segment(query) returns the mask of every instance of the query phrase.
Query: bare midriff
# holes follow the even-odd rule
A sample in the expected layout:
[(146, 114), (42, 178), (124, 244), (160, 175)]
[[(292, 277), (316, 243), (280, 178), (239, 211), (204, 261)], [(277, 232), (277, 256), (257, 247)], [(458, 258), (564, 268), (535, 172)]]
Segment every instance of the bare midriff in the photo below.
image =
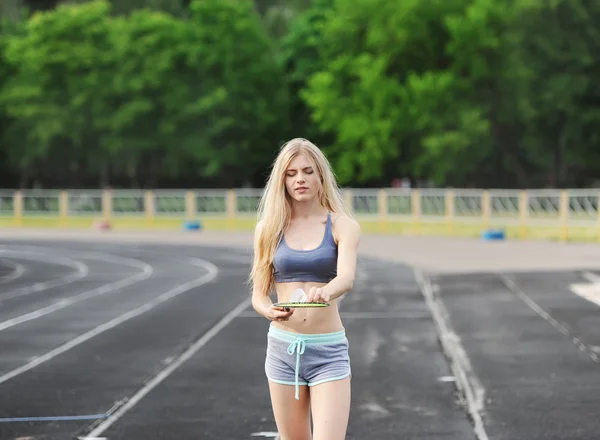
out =
[[(272, 323), (275, 327), (292, 332), (310, 334), (328, 333), (340, 331), (344, 329), (338, 309), (338, 299), (335, 299), (330, 302), (330, 307), (306, 308), (296, 308), (293, 313), (287, 321), (278, 321)], [(327, 283), (303, 282), (288, 282), (284, 283), (276, 283), (277, 302), (287, 302), (291, 300), (291, 296), (294, 291), (298, 289), (303, 289), (307, 296), (312, 286), (322, 287)]]

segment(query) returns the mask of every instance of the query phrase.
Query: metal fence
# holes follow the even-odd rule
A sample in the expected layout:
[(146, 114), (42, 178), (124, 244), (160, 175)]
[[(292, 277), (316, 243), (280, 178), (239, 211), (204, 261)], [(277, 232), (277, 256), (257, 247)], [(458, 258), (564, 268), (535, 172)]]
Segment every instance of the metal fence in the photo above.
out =
[[(519, 226), (539, 226), (562, 227), (573, 226), (598, 227), (600, 223), (600, 213), (599, 208), (600, 190), (573, 189), (561, 190), (520, 190), (414, 189), (387, 188), (383, 189), (344, 189), (344, 199), (358, 220), (364, 221), (437, 223), (452, 224), (476, 224), (486, 227)], [(18, 226), (28, 219), (52, 217), (65, 220), (77, 218), (111, 219), (128, 218), (162, 219), (253, 218), (263, 189), (208, 190), (183, 190), (137, 190), (71, 190), (67, 191), (37, 190), (16, 191), (0, 190), (0, 218), (13, 219)]]

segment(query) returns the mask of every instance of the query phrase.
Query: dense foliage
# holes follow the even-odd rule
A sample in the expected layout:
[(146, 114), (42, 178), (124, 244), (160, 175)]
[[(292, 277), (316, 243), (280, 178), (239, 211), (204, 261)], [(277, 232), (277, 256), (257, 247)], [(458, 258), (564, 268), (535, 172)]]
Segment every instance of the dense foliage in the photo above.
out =
[(325, 149), (343, 186), (389, 186), (394, 178), (409, 178), (415, 184), (468, 187), (557, 187), (594, 185), (600, 168), (600, 88), (595, 80), (600, 74), (600, 38), (595, 24), (600, 20), (600, 2), (591, 0), (340, 0), (150, 0), (38, 1), (2, 0), (0, 32), (0, 187), (91, 187), (200, 187), (261, 186), (278, 147), (290, 137), (307, 137)]

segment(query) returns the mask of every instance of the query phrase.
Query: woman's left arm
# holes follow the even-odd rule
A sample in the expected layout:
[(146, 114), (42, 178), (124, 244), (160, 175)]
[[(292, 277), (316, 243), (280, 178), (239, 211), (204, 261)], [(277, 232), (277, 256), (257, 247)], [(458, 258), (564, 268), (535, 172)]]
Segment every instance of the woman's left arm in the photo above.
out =
[(361, 232), (359, 224), (354, 220), (348, 217), (343, 216), (338, 218), (335, 223), (336, 236), (338, 237), (338, 251), (337, 276), (323, 287), (312, 287), (307, 296), (307, 301), (321, 301), (328, 302), (345, 294), (353, 288), (356, 269), (357, 255)]

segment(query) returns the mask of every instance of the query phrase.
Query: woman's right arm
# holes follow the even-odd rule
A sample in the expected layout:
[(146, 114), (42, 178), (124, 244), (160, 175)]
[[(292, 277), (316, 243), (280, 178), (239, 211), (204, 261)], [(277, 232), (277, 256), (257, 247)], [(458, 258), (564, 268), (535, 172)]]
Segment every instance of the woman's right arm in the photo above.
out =
[[(273, 321), (278, 321), (287, 320), (293, 313), (293, 309), (286, 311), (280, 307), (274, 307), (271, 299), (268, 293), (268, 287), (260, 277), (253, 279), (252, 292), (252, 305), (255, 311), (266, 318)], [(254, 237), (254, 246), (255, 252), (259, 245), (262, 224), (260, 222), (256, 225)]]
[(268, 294), (263, 293), (259, 290), (253, 290), (252, 297), (252, 304), (255, 311), (266, 318), (272, 321), (287, 321), (294, 312), (294, 309), (290, 309), (286, 311), (283, 307), (277, 307), (273, 305), (273, 303)]

